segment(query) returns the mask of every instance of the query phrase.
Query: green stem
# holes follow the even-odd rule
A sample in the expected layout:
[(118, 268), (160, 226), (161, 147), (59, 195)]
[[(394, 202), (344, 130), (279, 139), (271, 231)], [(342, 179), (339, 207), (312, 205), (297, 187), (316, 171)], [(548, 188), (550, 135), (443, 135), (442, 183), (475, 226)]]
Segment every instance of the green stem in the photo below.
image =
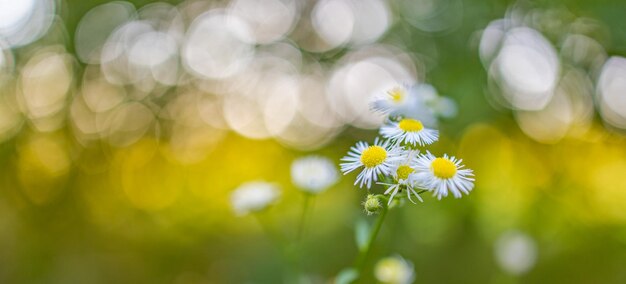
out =
[(277, 247), (281, 249), (281, 252), (284, 248), (284, 242), (285, 244), (284, 238), (273, 229), (266, 220), (263, 220), (259, 213), (255, 213), (251, 215), (253, 215), (265, 234)]
[(381, 228), (386, 215), (388, 211), (387, 205), (384, 205), (382, 210), (380, 213), (372, 231), (371, 232), (365, 248), (361, 250), (359, 255), (355, 263), (354, 267), (360, 277), (361, 274), (365, 266), (367, 257), (371, 249), (372, 245), (376, 238)]
[(295, 241), (290, 251), (290, 259), (293, 264), (295, 270), (293, 271), (296, 278), (292, 280), (298, 281), (297, 276), (302, 274), (303, 270), (302, 257), (304, 249), (303, 244), (303, 238), (306, 231), (306, 226), (308, 222), (310, 213), (309, 213), (312, 209), (313, 204), (315, 196), (305, 192), (303, 200), (303, 206), (295, 238)]
[(296, 237), (296, 243), (300, 243), (304, 234), (308, 215), (310, 206), (312, 202), (313, 197), (310, 193), (305, 193), (304, 196), (304, 200), (302, 212), (300, 219), (299, 226)]

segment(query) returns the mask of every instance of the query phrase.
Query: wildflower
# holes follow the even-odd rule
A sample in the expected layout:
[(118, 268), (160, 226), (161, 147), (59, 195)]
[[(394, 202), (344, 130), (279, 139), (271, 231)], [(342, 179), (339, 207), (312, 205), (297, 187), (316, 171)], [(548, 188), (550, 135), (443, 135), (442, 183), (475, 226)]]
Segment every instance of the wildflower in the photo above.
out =
[(508, 231), (501, 235), (494, 245), (496, 261), (503, 270), (514, 275), (521, 275), (533, 268), (537, 259), (537, 245), (532, 237), (520, 231)]
[(394, 114), (398, 111), (408, 108), (412, 105), (415, 98), (409, 94), (409, 88), (404, 86), (397, 86), (387, 91), (386, 96), (381, 98), (376, 99), (372, 102), (371, 107), (376, 111), (386, 114)]
[(363, 203), (364, 208), (367, 214), (370, 215), (378, 213), (383, 207), (382, 206), (378, 197), (374, 195), (370, 194), (366, 197), (366, 199)]
[(337, 171), (333, 163), (328, 158), (317, 156), (307, 156), (294, 161), (291, 166), (291, 175), (293, 183), (300, 189), (311, 194), (319, 194), (331, 186), (337, 181), (338, 177)]
[(433, 101), (437, 96), (436, 92), (432, 86), (425, 84), (418, 84), (411, 87), (395, 87), (387, 92), (387, 96), (374, 100), (371, 105), (372, 109), (381, 113), (388, 115), (393, 118), (397, 117), (412, 118), (420, 121), (425, 125), (431, 127), (437, 125), (437, 117), (429, 102)]
[(420, 120), (409, 118), (404, 118), (398, 121), (392, 121), (381, 127), (380, 134), (384, 137), (390, 139), (398, 144), (407, 144), (413, 146), (419, 145), (422, 146), (431, 144), (438, 140), (438, 131), (436, 130), (425, 127)]
[(379, 175), (387, 175), (391, 173), (395, 162), (401, 159), (400, 154), (401, 149), (392, 146), (387, 141), (383, 142), (376, 138), (374, 145), (369, 145), (365, 142), (359, 142), (351, 148), (347, 156), (341, 159), (343, 162), (341, 165), (341, 171), (346, 174), (362, 167), (364, 168), (358, 175), (354, 184), (359, 184), (359, 188), (365, 185), (369, 188), (371, 187), (372, 181), (376, 182)]
[(415, 204), (410, 195), (415, 195), (420, 202), (424, 202), (414, 188), (416, 184), (415, 175), (415, 169), (417, 165), (417, 156), (419, 152), (415, 150), (407, 150), (409, 151), (404, 151), (405, 155), (404, 159), (398, 162), (395, 166), (391, 174), (394, 180), (394, 183), (378, 183), (389, 187), (383, 194), (390, 194), (388, 205), (390, 205), (394, 199), (395, 195), (402, 190), (406, 191), (408, 199)]
[(239, 215), (244, 215), (253, 212), (258, 212), (263, 210), (277, 200), (280, 195), (280, 192), (278, 188), (275, 184), (259, 181), (254, 181), (252, 182), (247, 182), (240, 185), (231, 195), (231, 203), (236, 214)]
[(457, 198), (462, 197), (462, 193), (468, 194), (473, 189), (474, 181), (472, 170), (468, 169), (464, 169), (464, 165), (461, 164), (462, 160), (447, 156), (437, 157), (428, 152), (426, 155), (420, 155), (417, 159), (417, 164), (415, 178), (420, 186), (428, 190), (433, 191), (433, 195), (440, 199), (447, 196), (449, 191)]
[(400, 256), (396, 255), (395, 256), (387, 257), (380, 260), (376, 263), (374, 271), (375, 276), (378, 281), (382, 283), (393, 284), (408, 284), (413, 282), (415, 275), (412, 263), (411, 263)]

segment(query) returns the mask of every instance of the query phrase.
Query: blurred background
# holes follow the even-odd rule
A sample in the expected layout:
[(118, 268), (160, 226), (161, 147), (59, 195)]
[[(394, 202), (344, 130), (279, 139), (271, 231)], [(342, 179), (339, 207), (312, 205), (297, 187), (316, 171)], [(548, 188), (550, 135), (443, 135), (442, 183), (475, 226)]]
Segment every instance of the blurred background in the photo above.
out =
[[(303, 197), (292, 184), (288, 169), (295, 158), (312, 153), (326, 156), (337, 162), (357, 140), (372, 141), (383, 118), (369, 111), (368, 102), (393, 85), (427, 82), (458, 103), (458, 116), (440, 123), (441, 140), (429, 149), (438, 155), (445, 152), (458, 156), (476, 173), (476, 190), (464, 198), (438, 201), (428, 195), (423, 203), (391, 211), (370, 257), (369, 268), (379, 258), (397, 253), (414, 264), (416, 283), (626, 283), (626, 97), (626, 2), (620, 0), (514, 1), (410, 0), (254, 0), (206, 1), (0, 0), (0, 283), (281, 283), (285, 272), (284, 257), (252, 216), (236, 217), (229, 202), (230, 192), (244, 181), (266, 180), (282, 186), (281, 202), (260, 216), (264, 223), (287, 235), (294, 232)], [(312, 283), (327, 283), (356, 256), (353, 222), (364, 215), (360, 204), (366, 193), (353, 187), (351, 174), (317, 198), (305, 241), (303, 267)], [(365, 275), (365, 283), (375, 283), (372, 273)]]

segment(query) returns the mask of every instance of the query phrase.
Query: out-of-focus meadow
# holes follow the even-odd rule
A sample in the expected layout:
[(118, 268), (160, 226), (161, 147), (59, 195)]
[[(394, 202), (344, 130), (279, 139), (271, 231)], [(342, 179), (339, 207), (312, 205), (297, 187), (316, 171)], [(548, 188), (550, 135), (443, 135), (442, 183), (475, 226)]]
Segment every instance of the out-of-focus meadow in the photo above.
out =
[[(236, 217), (230, 203), (231, 191), (245, 181), (262, 180), (276, 183), (283, 189), (279, 203), (259, 216), (264, 224), (288, 236), (294, 232), (303, 198), (291, 183), (290, 164), (298, 157), (312, 153), (332, 158), (336, 163), (357, 140), (373, 140), (383, 117), (369, 111), (369, 101), (394, 84), (430, 83), (457, 103), (458, 115), (440, 123), (441, 139), (430, 148), (434, 153), (452, 152), (474, 170), (477, 186), (468, 197), (438, 201), (426, 194), (424, 202), (391, 212), (371, 253), (363, 283), (374, 283), (373, 264), (382, 257), (398, 254), (413, 263), (416, 283), (626, 283), (626, 57), (626, 1), (587, 1), (337, 0), (303, 1), (277, 0), (187, 1), (0, 0), (0, 283), (281, 283), (286, 269), (283, 255), (253, 216)], [(353, 222), (363, 216), (363, 190), (352, 186), (355, 177), (351, 174), (316, 199), (302, 250), (302, 267), (311, 283), (329, 283), (340, 270), (351, 265), (356, 253)]]

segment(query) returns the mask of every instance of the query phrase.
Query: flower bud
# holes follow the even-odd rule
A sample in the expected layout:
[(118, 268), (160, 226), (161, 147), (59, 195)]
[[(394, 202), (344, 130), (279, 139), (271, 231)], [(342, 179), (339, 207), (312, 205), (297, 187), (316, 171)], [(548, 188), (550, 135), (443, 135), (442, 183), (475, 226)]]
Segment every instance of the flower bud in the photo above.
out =
[(369, 194), (366, 199), (363, 203), (364, 208), (368, 215), (370, 215), (378, 213), (382, 209), (382, 205), (378, 197), (374, 195), (370, 194)]

